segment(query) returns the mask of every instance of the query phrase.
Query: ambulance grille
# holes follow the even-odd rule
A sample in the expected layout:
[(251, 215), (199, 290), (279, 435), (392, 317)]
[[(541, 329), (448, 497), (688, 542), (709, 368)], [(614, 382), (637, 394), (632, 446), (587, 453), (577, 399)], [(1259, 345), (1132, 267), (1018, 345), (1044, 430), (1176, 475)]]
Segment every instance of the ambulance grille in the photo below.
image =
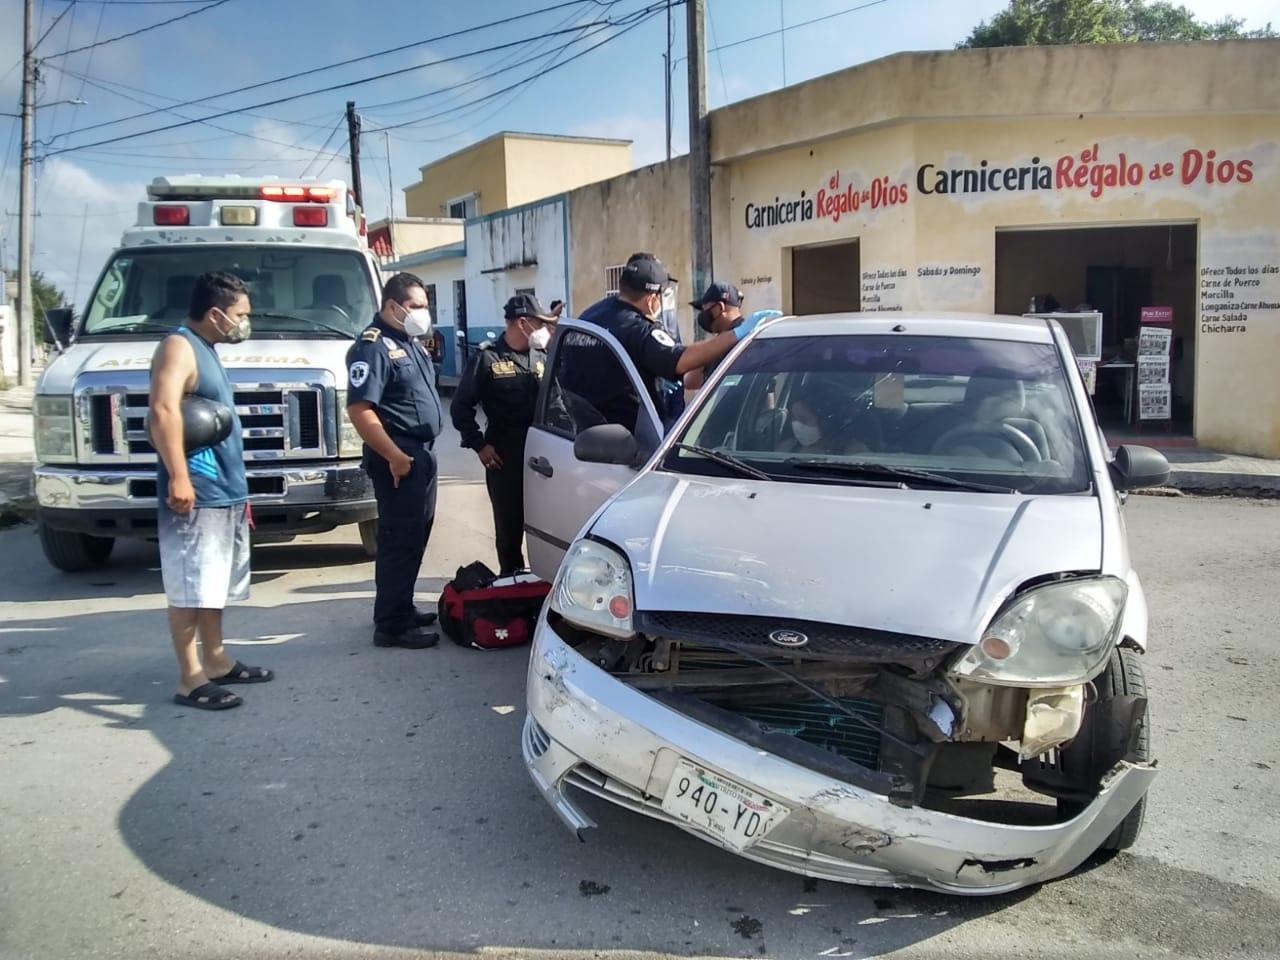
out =
[[(246, 461), (325, 459), (336, 456), (335, 390), (323, 384), (239, 385), (234, 392), (236, 409), (240, 422)], [(145, 424), (149, 399), (146, 390), (115, 388), (89, 388), (80, 392), (79, 400), (82, 459), (88, 463), (130, 465), (156, 462), (155, 452), (147, 438)]]

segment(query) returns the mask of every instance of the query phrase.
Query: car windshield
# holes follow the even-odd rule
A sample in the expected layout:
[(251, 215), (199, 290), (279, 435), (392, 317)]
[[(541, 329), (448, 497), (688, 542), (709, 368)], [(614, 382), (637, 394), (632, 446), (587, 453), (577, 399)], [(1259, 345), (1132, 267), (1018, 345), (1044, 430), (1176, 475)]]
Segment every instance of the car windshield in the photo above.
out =
[[(783, 480), (1014, 492), (1069, 493), (1091, 489), (1081, 425), (1058, 351), (1053, 344), (956, 337), (854, 334), (758, 339), (743, 352), (706, 397), (663, 461), (665, 468), (680, 472), (722, 476), (754, 469)], [(734, 459), (701, 455), (692, 448), (714, 451)]]
[(163, 334), (187, 319), (194, 280), (201, 274), (216, 270), (234, 273), (246, 282), (250, 295), (254, 339), (353, 338), (369, 323), (375, 311), (373, 280), (362, 254), (357, 251), (273, 246), (203, 245), (197, 248), (157, 246), (153, 249), (120, 250), (109, 263), (91, 299), (80, 337)]

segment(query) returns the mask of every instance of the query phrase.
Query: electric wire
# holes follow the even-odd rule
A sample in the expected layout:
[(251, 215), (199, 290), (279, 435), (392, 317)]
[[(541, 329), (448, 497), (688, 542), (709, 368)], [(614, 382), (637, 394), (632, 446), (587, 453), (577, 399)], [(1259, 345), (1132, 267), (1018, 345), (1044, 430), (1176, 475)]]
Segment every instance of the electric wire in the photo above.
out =
[[(449, 40), (538, 16), (567, 7), (593, 3), (599, 6), (604, 5), (604, 0), (563, 0), (559, 3), (523, 14), (515, 15), (376, 52), (262, 81), (237, 88), (178, 103), (179, 107), (192, 106), (226, 98), (363, 62), (393, 55), (423, 46)], [(90, 125), (79, 129), (76, 133), (86, 133), (93, 130), (124, 123), (154, 115), (154, 111)]]
[(221, 6), (231, 1), (229, 0), (213, 0), (198, 9), (186, 12), (166, 20), (100, 41), (51, 55), (48, 59), (67, 56), (110, 44), (148, 32), (197, 15)]
[[(433, 61), (429, 63), (385, 72), (377, 75), (331, 85), (327, 87), (272, 99), (246, 107), (224, 110), (205, 118), (188, 120), (134, 133), (121, 135), (85, 144), (74, 145), (46, 151), (45, 156), (49, 157), (121, 142), (189, 126), (243, 113), (247, 110), (255, 110), (363, 85), (450, 62), (466, 59), (480, 54), (518, 47), (528, 43), (531, 37)], [(657, 10), (665, 9), (665, 3), (645, 7), (636, 13), (648, 18)], [(593, 23), (552, 33), (580, 32), (587, 27), (597, 25)]]

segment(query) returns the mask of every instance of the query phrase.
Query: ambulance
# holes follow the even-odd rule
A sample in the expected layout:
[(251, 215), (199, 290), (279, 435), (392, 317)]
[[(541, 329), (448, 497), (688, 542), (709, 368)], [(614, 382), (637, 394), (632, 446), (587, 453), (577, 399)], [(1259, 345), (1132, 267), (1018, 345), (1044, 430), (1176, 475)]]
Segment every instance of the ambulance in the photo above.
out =
[(241, 423), (256, 542), (278, 542), (354, 524), (367, 556), (375, 551), (377, 511), (371, 486), (360, 465), (361, 440), (346, 416), (346, 351), (378, 309), (382, 276), (368, 247), (364, 218), (345, 182), (297, 179), (185, 176), (155, 178), (135, 222), (107, 261), (81, 316), (50, 310), (43, 335), (55, 354), (37, 383), (34, 405), (36, 460), (33, 481), (39, 538), (45, 558), (59, 571), (82, 571), (105, 564), (117, 539), (156, 537), (156, 455), (145, 434), (150, 362), (159, 340), (186, 320), (193, 283), (200, 274), (220, 269), (240, 276), (250, 289), (253, 333), (247, 341), (216, 346), (232, 382)]

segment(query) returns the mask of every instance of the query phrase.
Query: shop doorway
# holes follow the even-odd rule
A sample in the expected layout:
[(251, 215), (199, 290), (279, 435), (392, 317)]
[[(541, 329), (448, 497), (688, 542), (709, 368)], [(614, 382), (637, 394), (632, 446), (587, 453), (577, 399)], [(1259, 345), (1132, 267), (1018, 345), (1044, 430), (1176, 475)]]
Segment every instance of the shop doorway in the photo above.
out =
[(791, 248), (790, 273), (791, 311), (796, 314), (820, 314), (860, 310), (860, 257), (858, 240)]
[[(1017, 315), (1029, 312), (1034, 297), (1036, 312), (1073, 312), (1092, 309), (1102, 313), (1102, 365), (1098, 371), (1094, 397), (1096, 412), (1110, 435), (1170, 428), (1177, 434), (1191, 435), (1193, 428), (1198, 229), (1195, 223), (1165, 223), (1144, 225), (997, 230), (995, 238), (996, 312)], [(1135, 360), (1142, 307), (1161, 306), (1173, 308), (1170, 368), (1172, 422), (1138, 421)]]

